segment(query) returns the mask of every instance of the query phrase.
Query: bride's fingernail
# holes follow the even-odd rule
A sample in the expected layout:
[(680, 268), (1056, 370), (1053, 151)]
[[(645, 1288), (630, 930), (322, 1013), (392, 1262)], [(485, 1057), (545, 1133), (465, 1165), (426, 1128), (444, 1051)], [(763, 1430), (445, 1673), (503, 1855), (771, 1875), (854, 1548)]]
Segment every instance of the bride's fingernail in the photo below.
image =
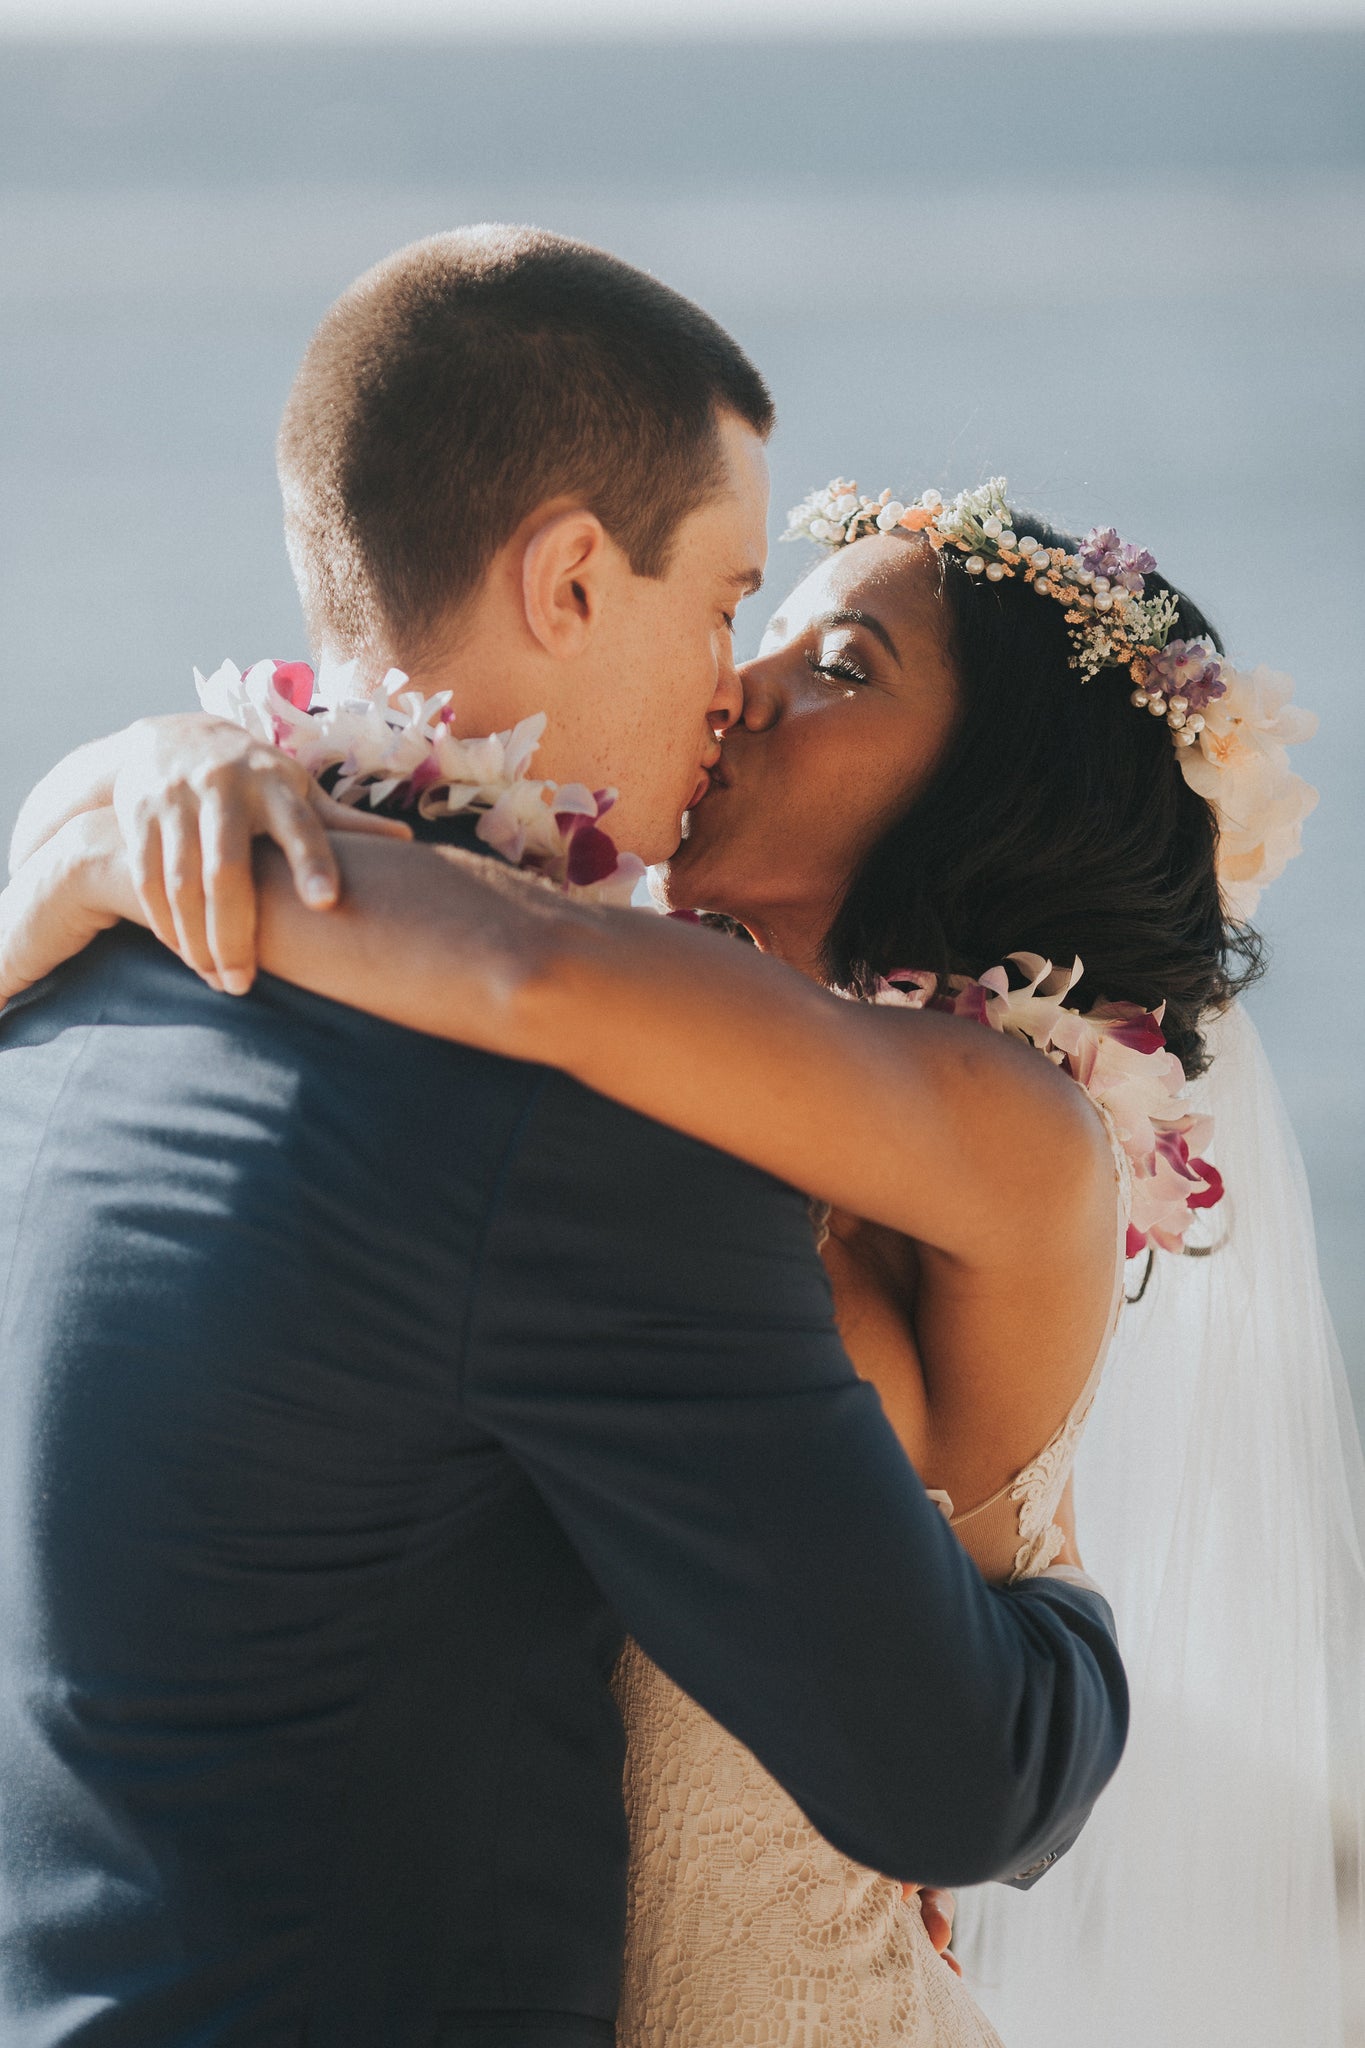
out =
[(223, 992), (223, 981), (215, 974), (207, 973), (200, 976), (206, 986), (215, 992)]
[(225, 971), (221, 984), (227, 993), (236, 996), (246, 995), (251, 985), (251, 976), (247, 971), (239, 969)]

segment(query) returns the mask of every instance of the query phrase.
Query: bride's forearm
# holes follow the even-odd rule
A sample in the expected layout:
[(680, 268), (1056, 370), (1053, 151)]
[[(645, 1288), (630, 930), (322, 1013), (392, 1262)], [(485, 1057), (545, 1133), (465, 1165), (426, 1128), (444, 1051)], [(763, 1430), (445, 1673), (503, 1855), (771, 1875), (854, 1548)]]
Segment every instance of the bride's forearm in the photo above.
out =
[(612, 1099), (738, 1156), (826, 1200), (964, 1258), (993, 1258), (1025, 1228), (1043, 1231), (1111, 1172), (1106, 1144), (1077, 1089), (1034, 1054), (954, 1019), (844, 1003), (779, 963), (714, 934), (633, 912), (565, 901), (483, 860), (448, 861), (433, 850), (362, 841), (336, 842), (345, 884), (341, 908), (320, 919), (297, 904), (277, 856), (265, 854), (260, 957), (270, 971), (415, 1029), (560, 1068)]
[(110, 804), (115, 778), (128, 752), (130, 728), (80, 746), (57, 763), (30, 792), (20, 811), (9, 846), (9, 872), (12, 877), (34, 854), (75, 818)]
[(545, 969), (558, 923), (575, 909), (489, 859), (444, 854), (430, 847), (387, 840), (331, 835), (343, 886), (338, 906), (322, 917), (301, 905), (282, 854), (264, 841), (254, 850), (259, 892), (258, 958), (263, 969), (284, 980), (415, 1030), (503, 1054), (551, 1063), (534, 1023), (533, 984)]

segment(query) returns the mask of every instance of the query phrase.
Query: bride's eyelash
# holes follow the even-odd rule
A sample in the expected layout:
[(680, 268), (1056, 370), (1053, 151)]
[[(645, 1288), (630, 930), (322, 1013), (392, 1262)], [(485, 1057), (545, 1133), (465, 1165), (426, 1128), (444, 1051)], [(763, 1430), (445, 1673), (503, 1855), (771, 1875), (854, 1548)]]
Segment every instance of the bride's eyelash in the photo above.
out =
[(806, 655), (807, 663), (812, 672), (830, 680), (837, 680), (860, 685), (868, 680), (865, 672), (845, 657), (834, 657), (823, 660), (813, 652)]

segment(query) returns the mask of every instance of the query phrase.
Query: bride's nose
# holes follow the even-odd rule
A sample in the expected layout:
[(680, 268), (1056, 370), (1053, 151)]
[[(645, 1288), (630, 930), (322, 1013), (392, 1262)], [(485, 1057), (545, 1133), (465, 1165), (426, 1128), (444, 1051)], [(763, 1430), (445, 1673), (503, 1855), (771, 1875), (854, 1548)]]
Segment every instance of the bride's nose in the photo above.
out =
[(738, 672), (742, 690), (742, 723), (746, 730), (759, 733), (768, 729), (781, 717), (783, 702), (782, 665), (777, 658), (760, 656), (742, 666)]

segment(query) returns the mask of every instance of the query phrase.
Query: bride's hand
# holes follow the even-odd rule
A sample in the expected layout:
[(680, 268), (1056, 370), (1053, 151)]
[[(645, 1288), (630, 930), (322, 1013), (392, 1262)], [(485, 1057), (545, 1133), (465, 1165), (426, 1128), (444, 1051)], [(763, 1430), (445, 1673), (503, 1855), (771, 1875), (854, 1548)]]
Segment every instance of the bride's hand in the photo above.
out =
[(118, 826), (111, 810), (104, 808), (77, 816), (64, 825), (27, 860), (0, 895), (0, 1007), (86, 947), (97, 934), (137, 911)]
[(274, 841), (286, 857), (299, 898), (310, 908), (326, 910), (338, 902), (341, 882), (327, 831), (409, 838), (406, 825), (334, 802), (297, 762), (228, 721), (188, 712), (144, 719), (123, 735), (123, 750), (110, 794), (134, 888), (152, 931), (210, 984), (237, 995), (249, 989), (256, 970), (257, 893), (252, 868), (252, 842), (258, 836)]
[(1063, 1545), (1054, 1562), (1084, 1570), (1078, 1550), (1077, 1541), (1074, 1496), (1074, 1473), (1069, 1475), (1054, 1519), (1064, 1538)]

